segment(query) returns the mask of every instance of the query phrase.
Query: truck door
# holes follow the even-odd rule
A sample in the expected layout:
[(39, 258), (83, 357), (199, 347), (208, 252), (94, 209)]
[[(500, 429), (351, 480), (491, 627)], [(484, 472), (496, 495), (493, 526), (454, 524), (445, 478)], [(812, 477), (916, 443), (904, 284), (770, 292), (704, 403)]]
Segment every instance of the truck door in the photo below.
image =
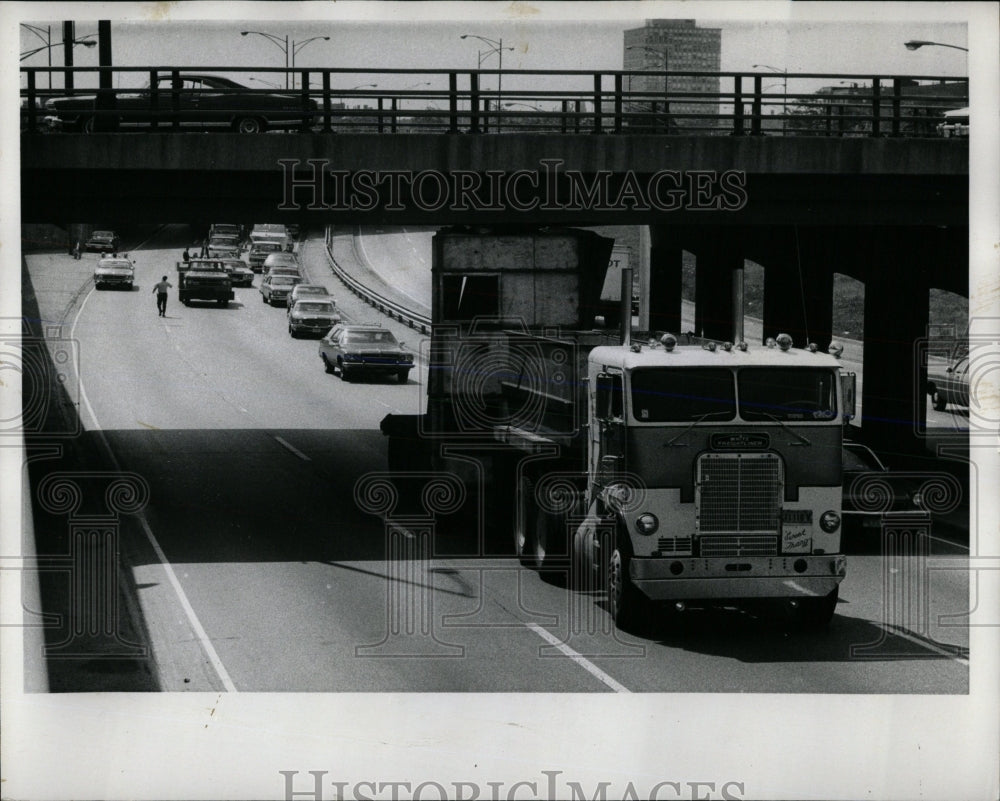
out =
[(605, 486), (616, 475), (620, 476), (626, 469), (626, 437), (623, 375), (614, 373), (599, 373), (596, 378), (593, 399), (591, 434), (591, 455), (590, 475), (594, 477), (595, 489)]

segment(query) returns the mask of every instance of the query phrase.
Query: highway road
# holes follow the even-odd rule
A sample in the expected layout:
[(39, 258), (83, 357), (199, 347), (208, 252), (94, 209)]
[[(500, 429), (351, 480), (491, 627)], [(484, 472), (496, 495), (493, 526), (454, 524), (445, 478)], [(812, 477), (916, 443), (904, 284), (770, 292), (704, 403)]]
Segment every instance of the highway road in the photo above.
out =
[[(661, 621), (642, 632), (614, 632), (601, 593), (569, 590), (559, 577), (541, 577), (507, 556), (505, 536), (479, 546), (468, 525), (446, 515), (436, 520), (401, 519), (406, 509), (385, 510), (379, 492), (358, 493), (358, 479), (385, 471), (385, 442), (377, 427), (386, 412), (417, 412), (426, 377), (423, 365), (404, 386), (391, 382), (347, 383), (323, 371), (314, 341), (289, 337), (283, 309), (263, 305), (256, 287), (239, 289), (229, 308), (178, 304), (173, 290), (165, 318), (158, 318), (151, 286), (165, 273), (176, 285), (174, 263), (192, 235), (182, 226), (167, 226), (134, 253), (137, 285), (133, 292), (85, 291), (65, 322), (80, 344), (81, 414), (86, 430), (99, 432), (116, 468), (140, 474), (149, 486), (150, 504), (128, 529), (121, 556), (135, 581), (138, 611), (154, 654), (161, 691), (322, 691), (964, 693), (968, 686), (968, 629), (938, 622), (969, 608), (965, 549), (934, 539), (930, 557), (883, 558), (874, 547), (852, 556), (834, 622), (825, 633), (800, 633), (779, 617), (758, 617), (733, 610), (691, 611), (678, 622)], [(367, 262), (343, 265), (361, 273), (373, 265), (403, 292), (419, 300), (420, 275), (429, 259), (428, 233), (366, 234), (360, 249), (345, 234), (334, 241), (334, 252), (343, 263), (362, 251)], [(332, 273), (321, 236), (301, 243), (300, 252), (311, 281), (327, 284), (348, 320), (370, 321), (374, 312), (349, 295)], [(387, 320), (415, 348), (420, 338)], [(384, 274), (395, 263), (405, 278)]]

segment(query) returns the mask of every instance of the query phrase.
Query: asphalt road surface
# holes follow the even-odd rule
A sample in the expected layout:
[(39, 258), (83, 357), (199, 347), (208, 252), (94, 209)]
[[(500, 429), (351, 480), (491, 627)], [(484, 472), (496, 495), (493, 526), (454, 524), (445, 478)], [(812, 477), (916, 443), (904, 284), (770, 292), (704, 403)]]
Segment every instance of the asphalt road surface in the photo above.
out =
[[(601, 593), (567, 589), (564, 576), (540, 577), (504, 553), (505, 539), (480, 542), (476, 520), (414, 518), (412, 509), (389, 507), (378, 477), (385, 469), (385, 442), (377, 427), (386, 412), (417, 412), (426, 377), (422, 365), (404, 386), (393, 381), (348, 383), (322, 370), (315, 340), (293, 339), (286, 333), (285, 310), (264, 305), (256, 288), (238, 288), (231, 306), (180, 305), (172, 289), (166, 317), (158, 318), (152, 286), (165, 273), (176, 285), (174, 264), (191, 234), (179, 226), (166, 228), (133, 255), (136, 261), (135, 291), (85, 291), (66, 322), (80, 344), (81, 414), (87, 431), (99, 431), (118, 469), (136, 473), (148, 483), (150, 500), (143, 514), (129, 524), (122, 557), (135, 582), (138, 612), (154, 655), (160, 690), (313, 691), (964, 693), (968, 686), (968, 630), (960, 621), (969, 597), (965, 550), (935, 538), (929, 554), (882, 556), (876, 543), (851, 557), (836, 616), (827, 632), (800, 633), (779, 616), (755, 616), (733, 610), (691, 611), (677, 621), (665, 619), (640, 632), (615, 632)], [(364, 258), (381, 265), (406, 264), (401, 290), (417, 294), (416, 267), (420, 237), (365, 235)], [(347, 319), (367, 321), (374, 313), (345, 291), (330, 271), (322, 238), (303, 242), (300, 253), (311, 280), (329, 286)], [(339, 260), (356, 253), (346, 236), (334, 243)]]

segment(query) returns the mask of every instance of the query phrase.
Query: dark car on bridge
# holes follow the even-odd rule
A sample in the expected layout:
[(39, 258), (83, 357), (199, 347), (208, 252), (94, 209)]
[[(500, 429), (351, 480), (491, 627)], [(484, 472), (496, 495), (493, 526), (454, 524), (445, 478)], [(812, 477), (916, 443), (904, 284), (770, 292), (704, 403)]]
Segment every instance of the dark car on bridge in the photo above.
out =
[[(155, 95), (150, 86), (138, 91), (118, 91), (114, 100), (114, 111), (108, 112), (122, 128), (149, 128), (154, 119), (166, 129), (173, 124), (175, 112), (181, 128), (199, 130), (218, 129), (243, 133), (257, 133), (272, 129), (308, 129), (315, 120), (318, 106), (314, 100), (293, 95), (258, 91), (221, 76), (202, 74), (182, 74), (176, 97), (171, 75), (162, 75), (157, 78)], [(45, 103), (46, 121), (51, 129), (90, 132), (101, 127), (97, 121), (96, 94), (51, 98)]]
[(394, 336), (391, 332), (376, 325), (347, 325), (334, 327), (319, 343), (319, 354), (327, 372), (339, 372), (342, 380), (349, 381), (362, 375), (395, 375), (399, 383), (406, 383), (409, 372), (413, 367), (413, 356)]
[(843, 443), (843, 487), (842, 506), (843, 532), (845, 536), (855, 536), (869, 533), (879, 535), (883, 522), (895, 518), (908, 521), (930, 523), (930, 514), (923, 506), (919, 483), (911, 476), (895, 474), (887, 467), (869, 446), (846, 439)]

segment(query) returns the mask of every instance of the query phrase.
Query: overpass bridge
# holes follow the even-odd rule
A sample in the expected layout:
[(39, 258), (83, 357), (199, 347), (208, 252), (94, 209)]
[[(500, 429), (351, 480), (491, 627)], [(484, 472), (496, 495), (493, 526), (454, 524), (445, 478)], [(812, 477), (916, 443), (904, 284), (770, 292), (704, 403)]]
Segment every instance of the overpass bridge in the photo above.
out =
[[(780, 94), (763, 85), (770, 73), (712, 73), (714, 92), (631, 92), (635, 77), (658, 76), (675, 86), (706, 73), (666, 72), (504, 71), (448, 71), (329, 69), (296, 71), (289, 93), (252, 87), (211, 92), (187, 85), (185, 75), (275, 72), (262, 68), (66, 68), (75, 95), (88, 95), (80, 81), (91, 77), (92, 134), (44, 131), (45, 101), (62, 92), (38, 89), (37, 69), (23, 68), (22, 217), (24, 221), (191, 222), (231, 219), (319, 224), (546, 225), (649, 225), (650, 329), (679, 330), (682, 251), (697, 254), (697, 332), (724, 339), (730, 330), (733, 271), (749, 258), (765, 267), (764, 330), (825, 346), (832, 339), (833, 273), (844, 273), (865, 282), (866, 371), (863, 427), (901, 449), (918, 441), (915, 421), (924, 421), (923, 365), (913, 346), (928, 334), (928, 292), (933, 286), (968, 295), (968, 139), (940, 136), (935, 129), (945, 110), (968, 104), (967, 84), (929, 76), (789, 74)], [(190, 133), (193, 105), (228, 101), (234, 119), (277, 93), (302, 111), (302, 130), (290, 134)], [(134, 90), (111, 87), (148, 77), (150, 113), (126, 133)], [(413, 82), (429, 88), (389, 90), (380, 87)], [(347, 77), (369, 84), (341, 90)], [(848, 92), (830, 89), (845, 81), (853, 85)]]

